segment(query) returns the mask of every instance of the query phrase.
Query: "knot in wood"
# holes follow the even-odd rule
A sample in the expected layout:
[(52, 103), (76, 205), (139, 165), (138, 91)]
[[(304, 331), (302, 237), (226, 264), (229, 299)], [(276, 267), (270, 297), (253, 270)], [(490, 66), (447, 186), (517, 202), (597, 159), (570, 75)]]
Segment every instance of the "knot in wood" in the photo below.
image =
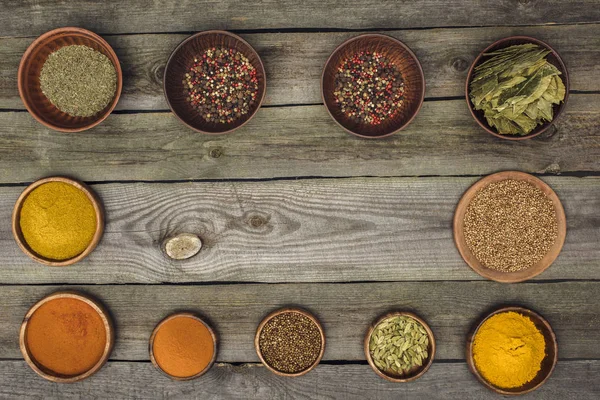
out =
[(163, 62), (155, 64), (152, 68), (153, 75), (152, 73), (152, 75), (154, 80), (157, 84), (162, 85), (165, 71), (165, 66)]
[(212, 148), (209, 152), (209, 156), (212, 158), (220, 158), (223, 154), (223, 149), (219, 147), (214, 147), (216, 148)]
[(165, 239), (163, 246), (163, 250), (169, 258), (176, 260), (182, 260), (187, 259), (197, 254), (200, 250), (202, 246), (202, 241), (197, 235), (189, 233), (184, 233)]
[(252, 216), (248, 221), (248, 222), (252, 227), (257, 228), (258, 228), (266, 224), (267, 223), (266, 219), (261, 216), (255, 215), (256, 216)]
[(451, 65), (453, 69), (459, 72), (461, 72), (466, 71), (469, 65), (467, 61), (463, 58), (459, 57), (456, 57), (451, 60)]

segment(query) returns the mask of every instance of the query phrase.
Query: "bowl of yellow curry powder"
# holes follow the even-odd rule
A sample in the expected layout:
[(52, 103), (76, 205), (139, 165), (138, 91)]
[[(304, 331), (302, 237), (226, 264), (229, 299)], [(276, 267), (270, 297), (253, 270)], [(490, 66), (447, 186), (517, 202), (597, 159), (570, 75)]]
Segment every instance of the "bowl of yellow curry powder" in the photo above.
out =
[(555, 334), (547, 321), (537, 313), (522, 307), (505, 307), (495, 311), (484, 318), (474, 329), (467, 342), (467, 362), (472, 373), (488, 388), (498, 393), (506, 395), (518, 395), (527, 393), (537, 389), (547, 380), (555, 368), (558, 352)]
[(14, 238), (22, 251), (36, 261), (51, 266), (65, 266), (73, 264), (81, 260), (91, 253), (97, 245), (102, 235), (104, 227), (104, 219), (102, 207), (92, 190), (83, 183), (64, 177), (49, 177), (37, 181), (27, 187), (18, 199), (13, 210), (12, 227)]

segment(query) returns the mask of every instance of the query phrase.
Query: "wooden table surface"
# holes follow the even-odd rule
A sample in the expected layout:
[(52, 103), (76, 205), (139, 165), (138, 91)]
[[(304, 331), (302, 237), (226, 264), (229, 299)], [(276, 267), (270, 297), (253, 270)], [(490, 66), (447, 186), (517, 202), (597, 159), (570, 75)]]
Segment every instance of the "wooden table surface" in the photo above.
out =
[[(524, 305), (544, 315), (555, 329), (559, 344), (559, 365), (549, 381), (526, 399), (591, 399), (600, 397), (600, 5), (597, 0), (403, 1), (207, 1), (1, 1), (0, 21), (0, 397), (322, 399), (454, 398), (479, 399), (500, 397), (481, 386), (466, 368), (464, 349), (467, 332), (481, 315), (503, 304)], [(568, 232), (564, 249), (551, 268), (528, 283), (506, 285), (483, 280), (464, 263), (453, 244), (451, 226), (454, 209), (462, 193), (481, 176), (509, 168), (536, 174), (554, 188), (566, 209)], [(125, 87), (117, 109), (103, 124), (85, 133), (67, 134), (47, 130), (26, 112), (17, 92), (16, 74), (21, 55), (36, 36), (60, 26), (79, 26), (99, 33), (113, 46), (122, 63)], [(330, 118), (320, 101), (320, 74), (327, 57), (341, 41), (365, 31), (382, 31), (407, 43), (422, 63), (427, 83), (426, 100), (420, 113), (407, 130), (385, 140), (364, 140), (345, 133)], [(469, 65), (482, 49), (499, 38), (519, 33), (549, 42), (563, 56), (572, 82), (567, 111), (544, 136), (516, 143), (495, 138), (478, 127), (464, 103), (464, 82)], [(229, 135), (205, 137), (183, 126), (169, 111), (161, 91), (165, 62), (175, 46), (195, 31), (217, 28), (236, 31), (256, 48), (264, 62), (269, 80), (265, 105), (248, 125)], [(92, 378), (76, 384), (53, 384), (37, 376), (23, 361), (18, 345), (18, 330), (26, 310), (41, 297), (59, 289), (76, 289), (95, 295), (110, 308), (117, 327), (116, 345), (108, 364)], [(36, 264), (18, 249), (9, 226), (15, 200), (28, 183), (48, 175), (68, 175), (90, 183), (102, 198), (108, 218), (104, 238), (91, 256), (73, 267), (51, 268)], [(376, 377), (364, 359), (361, 339), (374, 318), (392, 309), (409, 309), (429, 321), (439, 345), (433, 367), (420, 379), (410, 384), (394, 384)], [(285, 305), (301, 305), (317, 315), (326, 330), (327, 346), (322, 363), (308, 375), (293, 379), (277, 377), (260, 365), (253, 348), (253, 334), (263, 315)], [(188, 382), (171, 382), (149, 363), (148, 340), (154, 325), (169, 313), (181, 309), (196, 311), (210, 319), (221, 339), (217, 363), (204, 377)], [(186, 261), (170, 261), (160, 250), (164, 238), (184, 231), (199, 234), (205, 245), (198, 255)]]

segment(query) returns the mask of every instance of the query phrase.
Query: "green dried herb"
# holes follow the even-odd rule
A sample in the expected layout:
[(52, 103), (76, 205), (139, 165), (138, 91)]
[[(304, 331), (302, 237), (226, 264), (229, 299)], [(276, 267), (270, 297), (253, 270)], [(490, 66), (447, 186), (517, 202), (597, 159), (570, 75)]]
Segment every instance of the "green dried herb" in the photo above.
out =
[(527, 135), (538, 125), (553, 119), (553, 104), (558, 104), (564, 100), (566, 89), (560, 77), (561, 72), (546, 60), (549, 51), (535, 44), (525, 44), (512, 46), (483, 55), (491, 57), (481, 64), (475, 67), (475, 72), (471, 82), (469, 96), (476, 110), (482, 110), (489, 125), (497, 130), (500, 134), (513, 135)]
[(117, 78), (115, 68), (110, 59), (103, 54), (87, 46), (81, 45), (73, 45), (63, 47), (50, 54), (42, 67), (40, 75), (40, 83), (42, 91), (52, 104), (62, 111), (72, 116), (79, 117), (91, 117), (104, 109), (111, 102), (115, 95)]
[(369, 343), (369, 350), (374, 363), (380, 370), (388, 374), (399, 376), (405, 375), (415, 368), (423, 365), (429, 356), (429, 337), (423, 325), (413, 318), (406, 316), (399, 316), (395, 317), (386, 318), (375, 327), (371, 335)]

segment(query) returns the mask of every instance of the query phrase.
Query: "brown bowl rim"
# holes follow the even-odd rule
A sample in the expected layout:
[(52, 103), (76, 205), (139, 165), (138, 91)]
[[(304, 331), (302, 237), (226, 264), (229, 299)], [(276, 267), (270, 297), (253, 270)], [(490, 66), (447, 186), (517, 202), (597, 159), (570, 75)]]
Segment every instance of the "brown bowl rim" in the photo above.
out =
[[(363, 347), (366, 359), (368, 363), (375, 373), (382, 378), (392, 382), (398, 383), (411, 382), (421, 377), (428, 371), (432, 364), (435, 357), (436, 347), (435, 337), (430, 327), (424, 319), (412, 312), (406, 311), (391, 311), (377, 318), (369, 327), (363, 341)], [(369, 350), (369, 342), (372, 334), (376, 326), (386, 319), (398, 316), (407, 316), (419, 322), (425, 329), (429, 337), (431, 350), (427, 361), (424, 365), (420, 367), (419, 372), (409, 377), (404, 378), (392, 376), (387, 374), (382, 371), (375, 365)]]
[[(262, 106), (267, 90), (267, 77), (262, 59), (254, 47), (241, 37), (231, 32), (223, 30), (208, 30), (195, 33), (182, 41), (171, 53), (166, 63), (163, 78), (163, 91), (165, 99), (171, 111), (183, 124), (197, 132), (208, 135), (220, 135), (230, 133), (242, 127), (252, 120), (258, 111)], [(173, 107), (167, 93), (167, 76), (169, 69), (169, 67), (178, 51), (190, 41), (202, 36), (213, 35), (219, 34), (228, 36), (244, 44), (255, 54), (258, 60), (262, 75), (264, 77), (262, 81), (263, 93), (254, 112), (251, 113), (246, 120), (238, 126), (221, 132), (211, 132), (205, 131), (189, 124), (180, 117)]]
[[(306, 374), (314, 369), (319, 364), (323, 357), (325, 349), (326, 341), (324, 331), (320, 321), (311, 313), (303, 309), (295, 307), (285, 307), (271, 312), (265, 317), (261, 321), (257, 328), (254, 340), (254, 344), (257, 355), (264, 366), (273, 373), (279, 376), (288, 377), (298, 377)], [(310, 319), (318, 328), (321, 338), (321, 347), (320, 352), (313, 364), (304, 370), (296, 373), (288, 373), (282, 372), (274, 368), (267, 363), (262, 354), (259, 343), (262, 330), (268, 321), (274, 317), (286, 313), (298, 313)]]
[[(47, 32), (41, 35), (32, 42), (28, 47), (21, 58), (18, 70), (18, 89), (20, 97), (26, 109), (33, 118), (46, 127), (56, 131), (70, 133), (81, 132), (92, 128), (100, 124), (110, 115), (117, 105), (121, 95), (123, 83), (122, 70), (119, 59), (111, 46), (102, 37), (95, 33), (86, 29), (77, 27), (62, 27)], [(117, 76), (117, 85), (114, 97), (110, 105), (97, 120), (89, 124), (79, 128), (66, 128), (56, 126), (42, 119), (32, 109), (29, 103), (25, 98), (25, 88), (23, 87), (24, 75), (26, 74), (25, 67), (25, 62), (39, 43), (48, 37), (59, 33), (63, 33), (71, 35), (76, 33), (88, 35), (105, 49), (118, 62), (114, 65)]]
[[(365, 33), (347, 39), (340, 44), (332, 51), (324, 65), (321, 75), (320, 90), (321, 88), (321, 98), (326, 110), (335, 123), (348, 133), (362, 138), (371, 139), (380, 139), (388, 137), (397, 133), (409, 126), (419, 113), (422, 107), (425, 98), (426, 82), (423, 69), (419, 60), (412, 50), (404, 43), (398, 39), (389, 35), (378, 33)], [(328, 105), (325, 97), (324, 86), (325, 75), (327, 68), (335, 54), (350, 43), (357, 40), (371, 37), (372, 38), (383, 38), (391, 41), (405, 49), (409, 55), (413, 58), (417, 66), (422, 83), (422, 89), (419, 103), (412, 116), (409, 118), (397, 129), (384, 135), (374, 136), (365, 135), (352, 131), (341, 124), (333, 115)]]
[[(215, 362), (217, 357), (218, 345), (218, 338), (215, 332), (212, 328), (206, 321), (196, 314), (191, 312), (175, 312), (162, 319), (155, 327), (149, 339), (149, 354), (151, 362), (160, 372), (175, 381), (186, 381), (198, 378), (208, 372)], [(204, 369), (198, 373), (194, 375), (186, 377), (178, 377), (170, 374), (163, 370), (157, 361), (154, 355), (153, 347), (156, 335), (163, 324), (173, 319), (181, 317), (193, 319), (203, 324), (208, 330), (213, 340), (213, 356), (210, 361)]]
[[(471, 331), (468, 336), (466, 346), (466, 359), (470, 370), (481, 383), (489, 389), (500, 394), (513, 396), (526, 394), (538, 389), (547, 381), (552, 374), (556, 366), (558, 359), (558, 345), (555, 333), (547, 320), (538, 313), (524, 307), (518, 306), (507, 306), (499, 308), (482, 318)], [(546, 345), (554, 348), (554, 355), (551, 366), (543, 380), (531, 388), (519, 392), (511, 391), (496, 387), (483, 378), (476, 367), (473, 358), (473, 340), (476, 334), (485, 321), (494, 315), (511, 311), (516, 312), (522, 315), (535, 319), (547, 329), (552, 343)]]
[[(114, 346), (115, 339), (115, 335), (113, 322), (108, 312), (100, 302), (91, 296), (75, 291), (59, 291), (46, 296), (31, 306), (25, 316), (21, 325), (19, 337), (19, 344), (21, 352), (27, 364), (40, 376), (50, 381), (60, 383), (71, 383), (83, 380), (94, 374), (102, 368), (107, 361)], [(31, 317), (37, 309), (47, 302), (61, 298), (69, 298), (79, 300), (89, 305), (98, 313), (104, 324), (107, 337), (104, 351), (101, 357), (95, 365), (90, 369), (82, 374), (66, 377), (52, 374), (40, 368), (31, 356), (27, 345), (25, 336), (28, 323)]]
[[(501, 283), (514, 283), (526, 281), (542, 273), (551, 266), (560, 253), (565, 242), (567, 226), (565, 212), (560, 199), (551, 187), (540, 179), (530, 174), (519, 171), (501, 171), (487, 176), (477, 181), (465, 191), (457, 205), (453, 220), (453, 236), (455, 245), (461, 256), (467, 265), (482, 277)], [(525, 270), (510, 272), (499, 271), (483, 266), (475, 257), (466, 244), (464, 237), (463, 223), (466, 209), (476, 192), (491, 183), (509, 179), (519, 180), (529, 182), (544, 192), (546, 196), (552, 200), (555, 208), (558, 230), (558, 235), (553, 245), (543, 258), (535, 265)], [(537, 267), (540, 263), (545, 264), (541, 267)]]
[[(519, 35), (502, 38), (494, 42), (481, 51), (472, 63), (469, 69), (465, 83), (465, 96), (470, 113), (479, 126), (492, 135), (503, 139), (515, 141), (530, 139), (543, 133), (554, 125), (565, 108), (569, 97), (570, 87), (570, 81), (567, 68), (559, 53), (552, 47), (544, 41), (529, 36)], [(495, 47), (513, 40), (522, 40), (537, 44), (548, 49), (557, 60), (564, 78), (563, 82), (566, 89), (565, 97), (561, 106), (557, 111), (552, 120), (548, 122), (537, 132), (522, 136), (513, 136), (500, 134), (484, 123), (475, 115), (475, 111), (469, 97), (469, 86), (475, 66), (480, 62), (486, 52)]]
[[(13, 236), (19, 247), (24, 253), (34, 260), (42, 264), (54, 267), (60, 267), (72, 265), (80, 261), (89, 255), (97, 246), (103, 234), (105, 220), (103, 207), (94, 191), (84, 183), (77, 180), (61, 176), (53, 176), (40, 179), (27, 186), (16, 201), (12, 215), (12, 230)], [(84, 251), (75, 257), (65, 260), (53, 260), (42, 257), (30, 249), (22, 234), (20, 226), (20, 213), (25, 199), (33, 190), (40, 186), (50, 182), (61, 182), (71, 185), (85, 193), (88, 198), (92, 203), (96, 214), (96, 231), (90, 242)]]

